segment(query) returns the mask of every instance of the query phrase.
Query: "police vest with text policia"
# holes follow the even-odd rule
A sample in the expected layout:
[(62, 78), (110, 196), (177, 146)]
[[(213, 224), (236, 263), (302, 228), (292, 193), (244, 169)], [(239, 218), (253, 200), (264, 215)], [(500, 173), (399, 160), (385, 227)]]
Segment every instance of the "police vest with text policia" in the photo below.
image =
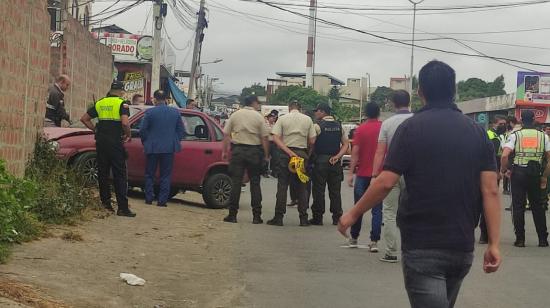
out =
[(513, 133), (516, 135), (515, 148), (514, 147), (515, 154), (514, 161), (514, 165), (523, 166), (528, 166), (536, 163), (540, 166), (542, 162), (546, 149), (545, 148), (545, 134), (535, 129), (523, 129)]
[(98, 114), (98, 121), (104, 121), (108, 120), (111, 121), (121, 121), (120, 109), (125, 100), (119, 97), (114, 96), (110, 97), (105, 97), (100, 100), (95, 104), (95, 108)]
[(319, 135), (316, 140), (315, 147), (315, 154), (320, 155), (328, 155), (333, 156), (337, 154), (340, 150), (341, 146), (342, 134), (342, 127), (340, 123), (336, 121), (329, 121), (321, 120), (318, 124), (321, 131)]

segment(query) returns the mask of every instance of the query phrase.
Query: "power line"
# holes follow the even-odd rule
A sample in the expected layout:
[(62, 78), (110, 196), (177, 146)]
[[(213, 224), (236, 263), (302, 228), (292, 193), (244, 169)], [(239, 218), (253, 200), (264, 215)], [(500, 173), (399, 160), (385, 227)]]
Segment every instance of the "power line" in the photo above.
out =
[[(485, 58), (496, 60), (508, 61), (518, 63), (531, 65), (538, 66), (550, 67), (550, 64), (544, 64), (527, 61), (512, 59), (503, 57), (483, 56), (485, 55), (464, 53), (459, 52), (424, 46), (415, 44), (415, 47), (426, 50), (435, 51), (450, 54), (472, 57)], [(399, 44), (408, 46), (412, 46), (412, 44), (404, 41), (383, 36), (375, 34), (362, 30), (354, 28), (320, 18), (317, 18), (317, 20), (329, 25), (331, 25), (352, 31), (358, 32), (364, 34), (380, 39)], [(299, 16), (310, 19), (311, 18), (307, 15), (284, 8), (270, 3), (262, 0), (255, 1), (277, 9), (283, 11)]]

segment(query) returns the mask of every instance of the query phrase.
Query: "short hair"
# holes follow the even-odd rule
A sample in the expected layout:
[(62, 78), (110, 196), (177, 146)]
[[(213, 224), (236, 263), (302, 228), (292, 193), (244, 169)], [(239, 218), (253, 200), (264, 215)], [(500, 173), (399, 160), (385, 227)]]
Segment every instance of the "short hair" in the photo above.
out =
[(301, 104), (296, 100), (291, 101), (288, 105), (289, 109), (301, 109)]
[(518, 121), (516, 117), (514, 116), (508, 116), (507, 118), (507, 122), (508, 122), (515, 125), (518, 124)]
[(142, 98), (144, 96), (141, 94), (134, 94), (132, 97), (132, 102), (135, 102), (138, 98)]
[(399, 108), (408, 107), (410, 104), (410, 95), (407, 91), (403, 90), (397, 90), (393, 92), (392, 96), (392, 100), (395, 106), (395, 107)]
[(441, 61), (433, 60), (424, 65), (419, 73), (419, 88), (421, 91), (428, 104), (445, 104), (453, 102), (456, 94), (456, 73), (449, 65)]
[(65, 74), (61, 74), (63, 75), (59, 75), (55, 80), (55, 82), (59, 83), (60, 82), (66, 81), (70, 81), (70, 78)]
[(365, 115), (370, 119), (375, 119), (379, 117), (380, 115), (380, 107), (375, 103), (371, 102), (371, 103), (366, 104), (365, 109)]
[(163, 90), (156, 90), (153, 95), (155, 99), (160, 100), (166, 100), (168, 96), (167, 95)]
[(493, 118), (491, 123), (493, 124), (497, 123), (497, 122), (502, 120), (506, 121), (508, 119), (505, 116), (501, 115), (495, 115)]
[(254, 102), (258, 102), (258, 97), (254, 95), (249, 96), (245, 97), (244, 101), (244, 105), (247, 106), (251, 106)]
[(535, 121), (535, 115), (533, 111), (529, 110), (523, 110), (521, 113), (521, 119), (523, 123), (529, 125), (534, 123)]

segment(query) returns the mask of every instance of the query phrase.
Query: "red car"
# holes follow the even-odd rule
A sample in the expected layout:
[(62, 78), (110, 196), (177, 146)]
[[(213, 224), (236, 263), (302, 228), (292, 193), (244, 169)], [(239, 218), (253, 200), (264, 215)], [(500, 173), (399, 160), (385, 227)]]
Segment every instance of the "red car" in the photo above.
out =
[[(180, 110), (187, 134), (181, 142), (183, 150), (175, 155), (172, 183), (171, 198), (179, 192), (194, 191), (201, 193), (207, 206), (213, 208), (222, 208), (228, 206), (231, 192), (231, 180), (228, 174), (228, 162), (222, 159), (222, 147), (223, 133), (221, 128), (209, 117), (205, 113), (189, 110)], [(69, 128), (44, 128), (45, 137), (58, 149), (58, 156), (68, 161), (69, 165), (75, 166), (90, 183), (97, 183), (97, 166), (94, 133), (79, 123)], [(144, 174), (146, 160), (139, 134), (139, 128), (147, 106), (130, 106), (130, 121), (132, 135), (132, 141), (125, 144), (128, 155), (127, 166), (129, 187), (144, 188)]]

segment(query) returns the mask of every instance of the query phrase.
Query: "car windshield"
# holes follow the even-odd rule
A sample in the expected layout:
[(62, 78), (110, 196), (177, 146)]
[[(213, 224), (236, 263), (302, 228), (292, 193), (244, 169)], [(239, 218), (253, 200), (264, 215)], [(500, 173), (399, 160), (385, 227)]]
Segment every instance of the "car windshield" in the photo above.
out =
[[(142, 110), (139, 108), (135, 106), (130, 106), (129, 111), (130, 109), (130, 118), (131, 118)], [(84, 124), (80, 121), (79, 120), (68, 126), (71, 128), (82, 128), (82, 129), (86, 128)], [(93, 123), (95, 124), (97, 123), (97, 119), (92, 119)]]

